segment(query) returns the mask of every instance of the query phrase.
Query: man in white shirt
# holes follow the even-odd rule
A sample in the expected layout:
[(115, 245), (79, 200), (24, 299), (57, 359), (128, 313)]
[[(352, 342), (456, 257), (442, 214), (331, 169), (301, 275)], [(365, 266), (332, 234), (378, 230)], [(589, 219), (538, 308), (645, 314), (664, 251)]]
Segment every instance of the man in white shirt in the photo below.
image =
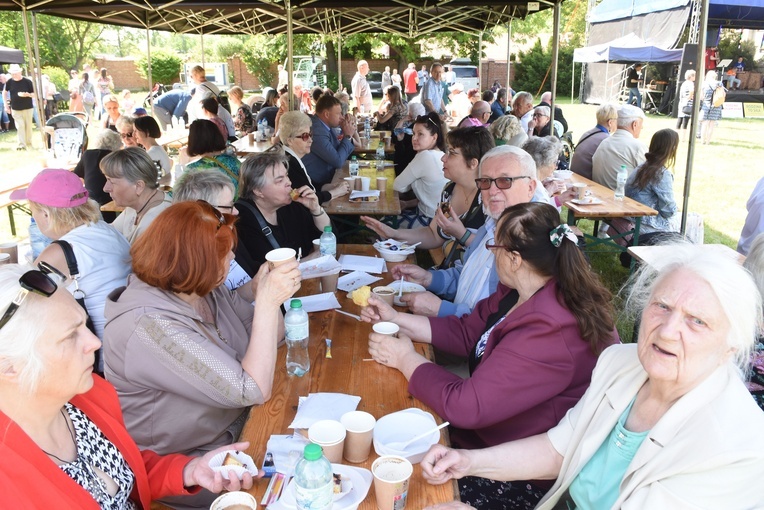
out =
[(617, 183), (617, 173), (621, 166), (625, 165), (630, 175), (635, 169), (645, 161), (646, 146), (638, 140), (642, 129), (645, 116), (641, 108), (626, 104), (622, 104), (618, 108), (617, 130), (609, 137), (603, 140), (595, 152), (592, 159), (592, 180), (609, 188), (615, 190)]
[(366, 60), (360, 60), (357, 64), (357, 72), (351, 82), (351, 88), (356, 107), (358, 108), (359, 113), (364, 113), (368, 114), (372, 112), (373, 106), (372, 97), (369, 85), (366, 79), (366, 76), (369, 71), (369, 66)]
[(529, 124), (533, 117), (533, 96), (529, 92), (521, 91), (514, 95), (512, 103), (512, 114), (520, 120), (523, 131), (531, 137), (532, 133), (529, 134), (529, 129), (532, 129)]
[(442, 66), (438, 61), (432, 64), (430, 71), (430, 76), (423, 85), (421, 92), (421, 101), (427, 112), (435, 112), (441, 115), (445, 115), (445, 106), (443, 102), (443, 83), (441, 80)]

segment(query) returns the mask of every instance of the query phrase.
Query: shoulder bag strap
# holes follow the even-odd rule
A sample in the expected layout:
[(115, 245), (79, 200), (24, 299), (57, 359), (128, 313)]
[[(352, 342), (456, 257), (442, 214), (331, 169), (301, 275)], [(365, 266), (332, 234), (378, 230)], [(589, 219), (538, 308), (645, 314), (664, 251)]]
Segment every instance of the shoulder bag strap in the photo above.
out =
[[(58, 244), (63, 251), (68, 268), (69, 273), (75, 285), (75, 291), (71, 294), (86, 313), (86, 327), (95, 335), (95, 328), (85, 303), (86, 294), (79, 287), (78, 281), (79, 273), (78, 265), (76, 259), (73, 249), (70, 243), (64, 240), (54, 240), (51, 244)], [(100, 360), (102, 353), (100, 348), (95, 352), (94, 368), (94, 372), (103, 376), (103, 372), (99, 368), (101, 363)]]
[(224, 165), (214, 157), (208, 157), (204, 158), (212, 162), (220, 168), (234, 181), (238, 182), (239, 177), (232, 172), (229, 168)]
[(272, 230), (258, 209), (247, 202), (243, 200), (238, 200), (236, 204), (237, 209), (242, 206), (248, 209), (255, 217), (258, 222), (261, 229), (266, 238), (274, 249), (281, 248), (273, 235)]
[(579, 145), (592, 136), (600, 132), (602, 132), (598, 130), (598, 131), (591, 133), (579, 141), (577, 145)]

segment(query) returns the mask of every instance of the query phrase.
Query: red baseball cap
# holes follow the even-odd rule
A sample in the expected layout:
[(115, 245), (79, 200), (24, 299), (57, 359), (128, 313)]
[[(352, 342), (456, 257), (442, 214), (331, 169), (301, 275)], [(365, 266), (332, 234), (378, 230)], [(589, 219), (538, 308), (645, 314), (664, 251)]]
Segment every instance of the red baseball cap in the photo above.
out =
[(28, 188), (13, 191), (9, 197), (14, 200), (20, 200), (25, 199), (51, 207), (68, 208), (75, 207), (85, 204), (89, 198), (89, 194), (79, 177), (72, 172), (64, 169), (44, 169), (34, 177)]

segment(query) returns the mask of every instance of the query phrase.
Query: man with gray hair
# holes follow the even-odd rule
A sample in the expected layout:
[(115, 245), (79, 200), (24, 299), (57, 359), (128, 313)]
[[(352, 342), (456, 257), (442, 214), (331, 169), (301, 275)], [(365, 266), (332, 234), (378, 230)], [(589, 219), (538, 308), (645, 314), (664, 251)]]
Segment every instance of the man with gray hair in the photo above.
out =
[(371, 114), (373, 108), (372, 95), (366, 77), (369, 71), (369, 66), (366, 60), (360, 60), (357, 64), (357, 72), (351, 82), (351, 89), (354, 100), (359, 113)]
[(392, 273), (395, 280), (404, 277), (409, 281), (423, 285), (429, 292), (407, 294), (402, 298), (408, 305), (412, 313), (428, 316), (459, 316), (471, 312), (477, 302), (487, 297), (496, 290), (499, 280), (493, 253), (485, 246), (494, 242), (496, 222), (506, 208), (522, 203), (532, 202), (537, 184), (536, 164), (528, 153), (514, 146), (505, 145), (490, 149), (480, 161), (476, 183), (481, 195), (486, 222), (476, 233), (463, 236), (458, 242), (465, 243), (472, 234), (476, 237), (464, 252), (464, 262), (457, 261), (453, 268), (428, 271), (415, 265), (407, 264), (395, 266)]
[(601, 142), (594, 154), (592, 160), (592, 179), (596, 182), (611, 189), (615, 190), (618, 171), (623, 164), (630, 174), (645, 161), (646, 147), (638, 139), (642, 129), (645, 116), (641, 108), (625, 104), (618, 106), (617, 130), (612, 135)]
[(514, 95), (512, 103), (512, 114), (520, 120), (523, 131), (530, 136), (533, 134), (529, 132), (529, 123), (533, 118), (533, 97), (529, 92), (521, 91)]
[(430, 76), (425, 81), (420, 94), (421, 103), (424, 105), (427, 112), (434, 112), (441, 116), (445, 116), (444, 91), (444, 86), (441, 80), (442, 66), (439, 62), (434, 62), (431, 67), (430, 72)]

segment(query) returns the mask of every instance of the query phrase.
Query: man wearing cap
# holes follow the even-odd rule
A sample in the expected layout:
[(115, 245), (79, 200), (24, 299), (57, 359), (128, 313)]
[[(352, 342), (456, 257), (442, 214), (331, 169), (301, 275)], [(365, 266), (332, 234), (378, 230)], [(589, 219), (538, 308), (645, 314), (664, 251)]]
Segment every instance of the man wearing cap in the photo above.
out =
[(34, 88), (31, 80), (22, 76), (22, 68), (17, 64), (13, 64), (9, 66), (9, 71), (11, 78), (6, 82), (4, 92), (4, 103), (6, 113), (11, 113), (16, 124), (18, 141), (17, 150), (27, 150), (32, 144), (33, 108)]
[(646, 148), (638, 139), (642, 129), (645, 116), (641, 108), (623, 103), (618, 109), (617, 129), (612, 135), (601, 142), (592, 158), (592, 180), (609, 188), (615, 190), (617, 182), (617, 172), (623, 164), (630, 174), (645, 161)]
[(366, 60), (360, 60), (357, 64), (357, 72), (351, 82), (351, 88), (356, 107), (358, 108), (358, 112), (368, 114), (372, 112), (373, 106), (373, 101), (369, 85), (366, 79), (366, 76), (369, 71), (369, 66)]
[(153, 112), (160, 125), (163, 130), (172, 125), (172, 118), (183, 118), (186, 113), (187, 106), (191, 100), (191, 94), (181, 88), (176, 88), (173, 85), (173, 89), (164, 93), (154, 100)]

